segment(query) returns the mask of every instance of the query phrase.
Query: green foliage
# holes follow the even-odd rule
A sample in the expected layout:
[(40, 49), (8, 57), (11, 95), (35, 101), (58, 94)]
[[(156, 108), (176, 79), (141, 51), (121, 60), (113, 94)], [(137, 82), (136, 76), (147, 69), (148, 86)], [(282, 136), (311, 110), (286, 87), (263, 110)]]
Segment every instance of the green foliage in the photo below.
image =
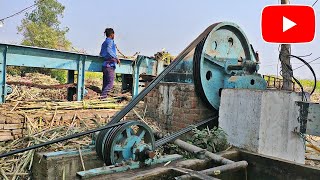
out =
[(68, 30), (56, 30), (42, 23), (38, 24), (34, 22), (26, 21), (28, 20), (23, 20), (22, 24), (23, 25), (19, 27), (19, 32), (22, 32), (24, 38), (21, 44), (24, 45), (30, 46), (34, 46), (52, 49), (66, 50), (70, 50), (71, 43), (65, 38), (65, 36)]
[(164, 145), (163, 145), (161, 150), (159, 150), (164, 152), (162, 153), (169, 154), (178, 154), (182, 155), (185, 159), (189, 159), (196, 158), (195, 154), (189, 152), (184, 150), (185, 149), (183, 149), (172, 143), (168, 143)]
[(21, 76), (21, 67), (7, 66), (6, 73), (13, 76), (19, 76), (17, 75)]
[(63, 17), (63, 13), (65, 9), (65, 7), (60, 3), (56, 0), (35, 0), (35, 3), (37, 3), (37, 8), (29, 14), (27, 12), (26, 16), (27, 18), (26, 19), (35, 23), (39, 24), (43, 24), (49, 27), (51, 27), (57, 29), (60, 24), (59, 17)]
[[(311, 89), (314, 87), (314, 80), (311, 80), (305, 79), (303, 80), (299, 80), (301, 84), (302, 84), (304, 88)], [(316, 92), (320, 92), (320, 81), (317, 81)]]
[(227, 147), (228, 149), (227, 135), (221, 128), (217, 128), (209, 129), (210, 128), (200, 130), (196, 128), (193, 130), (194, 135), (192, 136), (190, 141), (191, 141), (192, 144), (201, 148), (206, 149), (211, 152), (217, 152), (225, 150)]
[(65, 84), (67, 81), (67, 70), (61, 70), (53, 69), (55, 70), (51, 70), (50, 74), (52, 78), (54, 78), (58, 80), (61, 84)]
[(59, 27), (60, 25), (59, 17), (63, 17), (63, 14), (65, 7), (60, 3), (56, 0), (36, 0), (37, 5), (35, 9), (29, 14), (27, 13), (25, 18), (22, 21), (22, 25), (18, 27), (18, 31), (23, 35), (23, 40), (21, 44), (30, 46), (34, 46), (46, 48), (65, 50), (70, 50), (71, 42), (67, 40), (65, 36), (68, 31), (68, 28), (64, 28), (62, 29)]
[(117, 73), (115, 77), (115, 82), (122, 82), (122, 75)]
[(101, 72), (85, 72), (85, 79), (96, 80), (101, 80), (102, 82), (103, 77), (103, 73)]
[(14, 76), (25, 76), (26, 73), (39, 73), (51, 76), (51, 77), (56, 79), (62, 84), (66, 83), (67, 81), (67, 72), (66, 70), (62, 70), (54, 69), (54, 70), (42, 68), (36, 68), (20, 67), (8, 66), (6, 70), (7, 72), (7, 74)]
[[(227, 141), (227, 134), (220, 128), (208, 129), (210, 128), (200, 130), (195, 128), (193, 130), (193, 134), (190, 138), (186, 138), (188, 143), (199, 147), (203, 149), (205, 149), (211, 152), (218, 152), (226, 150), (229, 146), (228, 142)], [(164, 154), (178, 154), (183, 155), (184, 158), (189, 159), (193, 158), (197, 158), (195, 154), (189, 152), (182, 149), (176, 145), (171, 143), (167, 143), (159, 148), (159, 151)]]
[[(34, 46), (45, 48), (63, 50), (70, 50), (71, 42), (67, 40), (65, 36), (68, 31), (68, 28), (60, 28), (60, 23), (59, 18), (63, 17), (63, 14), (65, 7), (60, 3), (56, 0), (35, 0), (36, 8), (30, 13), (26, 13), (25, 17), (22, 21), (22, 24), (18, 28), (18, 32), (23, 35), (23, 39), (21, 45)], [(60, 70), (50, 72), (52, 71), (50, 69), (40, 68), (20, 67), (16, 67), (9, 70), (8, 73), (12, 73), (16, 74), (19, 70), (22, 77), (26, 73), (32, 73), (34, 72), (49, 75), (56, 78), (61, 82), (66, 82), (66, 77), (65, 72)]]
[(26, 73), (39, 73), (47, 75), (50, 75), (51, 71), (50, 69), (41, 68), (27, 67), (16, 67), (10, 66), (8, 67), (7, 68), (7, 74), (13, 75), (14, 76), (18, 75), (21, 76), (25, 76)]

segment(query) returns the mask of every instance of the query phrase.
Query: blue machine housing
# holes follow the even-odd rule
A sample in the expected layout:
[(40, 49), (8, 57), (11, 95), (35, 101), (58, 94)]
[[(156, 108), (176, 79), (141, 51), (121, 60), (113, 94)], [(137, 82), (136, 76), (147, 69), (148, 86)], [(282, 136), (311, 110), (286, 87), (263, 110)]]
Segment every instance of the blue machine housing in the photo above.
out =
[(259, 68), (259, 63), (253, 49), (242, 30), (234, 23), (223, 22), (221, 23), (217, 23), (211, 32), (195, 49), (193, 57), (193, 73), (195, 88), (197, 93), (203, 101), (215, 110), (219, 110), (222, 89), (227, 88), (256, 89), (267, 89), (267, 82), (257, 72)]
[(206, 104), (214, 110), (218, 110), (220, 105), (221, 93), (222, 89), (228, 88), (251, 89), (260, 89), (262, 90), (267, 88), (267, 83), (259, 73), (258, 75), (259, 63), (257, 56), (243, 31), (236, 24), (228, 22), (222, 22), (220, 23), (216, 23), (209, 35), (204, 38), (202, 42), (198, 44), (196, 48), (189, 52), (183, 59), (164, 79), (165, 82), (194, 83), (197, 94)]

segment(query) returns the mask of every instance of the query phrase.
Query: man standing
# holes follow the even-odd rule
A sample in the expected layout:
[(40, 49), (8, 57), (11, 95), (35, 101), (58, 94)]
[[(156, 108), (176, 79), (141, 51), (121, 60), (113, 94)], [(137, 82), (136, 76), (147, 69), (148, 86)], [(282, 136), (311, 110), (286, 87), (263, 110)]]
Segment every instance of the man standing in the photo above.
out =
[(116, 54), (116, 46), (114, 42), (114, 40), (115, 34), (113, 29), (111, 28), (106, 28), (104, 34), (106, 35), (106, 39), (103, 43), (101, 47), (100, 56), (104, 57), (104, 61), (102, 66), (103, 72), (103, 85), (102, 89), (101, 98), (103, 99), (107, 97), (107, 93), (110, 92), (113, 87), (115, 75), (116, 63), (119, 64), (120, 62)]

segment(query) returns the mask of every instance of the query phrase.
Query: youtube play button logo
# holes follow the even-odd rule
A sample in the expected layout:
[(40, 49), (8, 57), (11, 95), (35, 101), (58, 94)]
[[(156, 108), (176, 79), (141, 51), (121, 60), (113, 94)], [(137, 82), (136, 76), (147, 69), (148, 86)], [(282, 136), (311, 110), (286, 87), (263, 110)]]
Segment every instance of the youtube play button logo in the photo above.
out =
[(313, 8), (309, 6), (295, 5), (276, 5), (272, 6), (268, 6), (263, 9), (262, 14), (261, 23), (262, 31), (262, 35), (263, 39), (267, 42), (276, 43), (303, 43), (310, 42), (314, 39), (315, 35), (315, 13)]
[(285, 32), (293, 27), (297, 25), (296, 23), (292, 21), (285, 17), (283, 17), (283, 24), (282, 22), (283, 25), (283, 29), (282, 27), (283, 31), (284, 32)]

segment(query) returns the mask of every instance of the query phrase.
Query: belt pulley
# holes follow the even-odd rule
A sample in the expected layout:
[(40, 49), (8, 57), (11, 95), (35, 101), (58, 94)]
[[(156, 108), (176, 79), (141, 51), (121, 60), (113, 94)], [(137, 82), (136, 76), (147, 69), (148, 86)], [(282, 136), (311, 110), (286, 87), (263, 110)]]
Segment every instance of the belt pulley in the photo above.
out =
[[(218, 110), (220, 105), (221, 93), (222, 89), (226, 87), (226, 83), (231, 76), (238, 75), (249, 69), (251, 74), (256, 71), (257, 66), (255, 56), (245, 34), (243, 32), (238, 26), (232, 23), (225, 22), (216, 24), (212, 29), (196, 47), (193, 60), (193, 74), (196, 93), (201, 99), (205, 103), (214, 110)], [(247, 70), (242, 66), (246, 65)]]
[(117, 164), (128, 161), (140, 161), (144, 162), (145, 158), (146, 159), (152, 158), (154, 156), (155, 144), (155, 140), (151, 129), (145, 124), (141, 122), (137, 121), (128, 121), (125, 123), (108, 130), (101, 131), (98, 135), (96, 139), (96, 150), (98, 157), (104, 160), (106, 165)]

